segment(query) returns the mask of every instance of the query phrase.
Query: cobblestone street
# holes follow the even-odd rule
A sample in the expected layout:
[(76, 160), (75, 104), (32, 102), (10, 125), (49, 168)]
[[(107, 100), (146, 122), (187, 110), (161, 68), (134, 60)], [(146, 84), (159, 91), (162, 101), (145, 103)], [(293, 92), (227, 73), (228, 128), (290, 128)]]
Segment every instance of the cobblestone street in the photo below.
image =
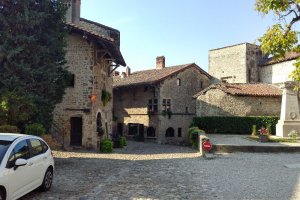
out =
[(276, 199), (280, 200), (291, 199), (300, 199), (300, 168), (286, 168), (284, 164), (295, 164), (300, 163), (300, 154), (258, 154), (244, 153), (222, 154), (211, 160), (205, 160), (198, 157), (198, 153), (190, 148), (146, 143), (128, 142), (128, 146), (124, 149), (117, 149), (111, 154), (103, 154), (87, 152), (54, 152), (56, 167), (53, 185), (50, 191), (45, 193), (34, 191), (22, 198), (21, 200), (34, 199), (123, 199), (227, 199)]

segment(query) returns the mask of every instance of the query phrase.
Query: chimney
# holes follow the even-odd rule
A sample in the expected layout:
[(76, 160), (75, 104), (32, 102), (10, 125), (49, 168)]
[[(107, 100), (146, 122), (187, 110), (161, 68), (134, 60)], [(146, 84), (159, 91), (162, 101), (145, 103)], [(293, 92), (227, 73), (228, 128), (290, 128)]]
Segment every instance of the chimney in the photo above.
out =
[(156, 58), (156, 69), (161, 69), (165, 68), (165, 57), (163, 56), (159, 56), (157, 57)]
[(131, 74), (131, 70), (127, 65), (126, 70), (126, 76), (129, 76)]
[(66, 15), (66, 20), (68, 23), (79, 24), (80, 18), (80, 12), (81, 0), (67, 0), (65, 1), (68, 7), (68, 9)]

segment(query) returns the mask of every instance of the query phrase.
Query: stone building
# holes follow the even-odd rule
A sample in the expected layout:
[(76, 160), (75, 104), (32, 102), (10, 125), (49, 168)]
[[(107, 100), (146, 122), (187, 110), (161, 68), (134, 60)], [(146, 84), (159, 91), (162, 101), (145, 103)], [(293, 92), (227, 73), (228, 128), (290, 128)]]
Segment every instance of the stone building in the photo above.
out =
[(68, 70), (72, 74), (72, 78), (61, 103), (57, 104), (53, 114), (54, 118), (52, 132), (54, 136), (66, 146), (81, 146), (88, 148), (95, 149), (99, 147), (99, 142), (102, 137), (107, 137), (112, 131), (112, 100), (104, 107), (102, 99), (103, 94), (107, 97), (111, 96), (112, 92), (112, 71), (120, 65), (126, 65), (120, 51), (120, 31), (82, 18), (80, 18), (80, 0), (72, 0), (68, 2), (70, 6), (66, 16), (69, 33), (67, 40), (66, 58), (67, 62), (66, 66)]
[(195, 101), (192, 97), (196, 92), (209, 86), (211, 77), (208, 73), (203, 70), (194, 63), (168, 67), (165, 67), (165, 57), (157, 57), (156, 62), (156, 69), (142, 71), (131, 73), (129, 68), (120, 76), (114, 76), (114, 103), (115, 132), (120, 135), (124, 135), (129, 138), (135, 138), (148, 140), (152, 140), (159, 143), (178, 143), (185, 142), (187, 135), (186, 133), (192, 119), (195, 115), (196, 111)]
[(209, 74), (213, 77), (213, 83), (210, 87), (194, 96), (197, 100), (197, 116), (209, 116), (228, 115), (239, 116), (262, 115), (273, 115), (280, 116), (281, 97), (278, 94), (279, 88), (273, 89), (281, 83), (290, 80), (289, 75), (294, 68), (293, 64), (300, 54), (295, 53), (287, 53), (284, 58), (277, 59), (269, 58), (263, 54), (259, 46), (247, 43), (240, 44), (214, 49), (209, 51)]

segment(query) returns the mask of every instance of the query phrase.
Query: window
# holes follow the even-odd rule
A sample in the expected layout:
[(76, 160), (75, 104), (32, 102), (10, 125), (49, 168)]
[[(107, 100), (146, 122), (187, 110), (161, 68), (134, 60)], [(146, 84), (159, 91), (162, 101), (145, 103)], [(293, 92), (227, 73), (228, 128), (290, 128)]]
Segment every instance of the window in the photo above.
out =
[(11, 168), (15, 165), (15, 161), (20, 158), (25, 159), (29, 159), (30, 157), (28, 144), (27, 144), (26, 140), (22, 140), (24, 141), (19, 142), (15, 147), (11, 153), (11, 155), (9, 157), (7, 165), (7, 168)]
[(178, 128), (178, 137), (182, 137), (182, 128)]
[(35, 139), (30, 139), (31, 151), (31, 157), (33, 157), (39, 155), (43, 153), (43, 147), (40, 141), (41, 140)]
[(171, 127), (169, 127), (166, 131), (165, 137), (174, 137), (175, 136), (174, 133), (175, 132), (173, 128)]
[(185, 113), (189, 113), (188, 108), (189, 107), (185, 107)]
[(181, 86), (181, 79), (179, 77), (177, 80), (177, 86)]
[(40, 141), (43, 148), (43, 153), (44, 153), (50, 148), (42, 141)]
[(68, 87), (74, 87), (75, 85), (75, 75), (70, 73), (69, 73), (65, 75), (66, 85)]
[(203, 86), (203, 81), (201, 81), (200, 83), (200, 87), (202, 90)]
[(4, 156), (6, 153), (6, 152), (10, 146), (12, 142), (10, 141), (0, 140), (0, 166), (2, 161), (2, 160)]
[(156, 99), (149, 99), (148, 102), (148, 111), (157, 112), (158, 110), (158, 100)]
[(163, 104), (163, 110), (168, 111), (166, 110), (171, 110), (171, 99), (163, 99), (162, 106)]

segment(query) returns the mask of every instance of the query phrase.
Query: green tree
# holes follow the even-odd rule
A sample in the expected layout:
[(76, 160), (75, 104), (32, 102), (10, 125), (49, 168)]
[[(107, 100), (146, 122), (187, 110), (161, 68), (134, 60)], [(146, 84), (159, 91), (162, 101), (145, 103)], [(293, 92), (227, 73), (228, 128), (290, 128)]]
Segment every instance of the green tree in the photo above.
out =
[[(271, 27), (267, 31), (259, 40), (261, 43), (261, 47), (262, 51), (266, 54), (272, 55), (276, 59), (284, 56), (286, 52), (300, 52), (300, 47), (298, 39), (299, 33), (294, 29), (296, 24), (300, 21), (300, 0), (256, 0), (255, 9), (259, 12), (265, 15), (274, 13), (276, 19), (276, 23)], [(295, 66), (295, 70), (291, 73), (290, 77), (296, 81), (300, 82), (300, 59), (297, 59)]]
[[(52, 119), (52, 113), (55, 106), (62, 99), (66, 85), (66, 79), (68, 72), (62, 67), (66, 64), (65, 57), (66, 38), (67, 30), (65, 24), (65, 19), (66, 7), (63, 0), (1, 0), (0, 5), (0, 99), (8, 98), (7, 94), (13, 94), (33, 104), (36, 109), (28, 113), (28, 119), (42, 124), (49, 129)], [(15, 105), (6, 105), (10, 108)]]

